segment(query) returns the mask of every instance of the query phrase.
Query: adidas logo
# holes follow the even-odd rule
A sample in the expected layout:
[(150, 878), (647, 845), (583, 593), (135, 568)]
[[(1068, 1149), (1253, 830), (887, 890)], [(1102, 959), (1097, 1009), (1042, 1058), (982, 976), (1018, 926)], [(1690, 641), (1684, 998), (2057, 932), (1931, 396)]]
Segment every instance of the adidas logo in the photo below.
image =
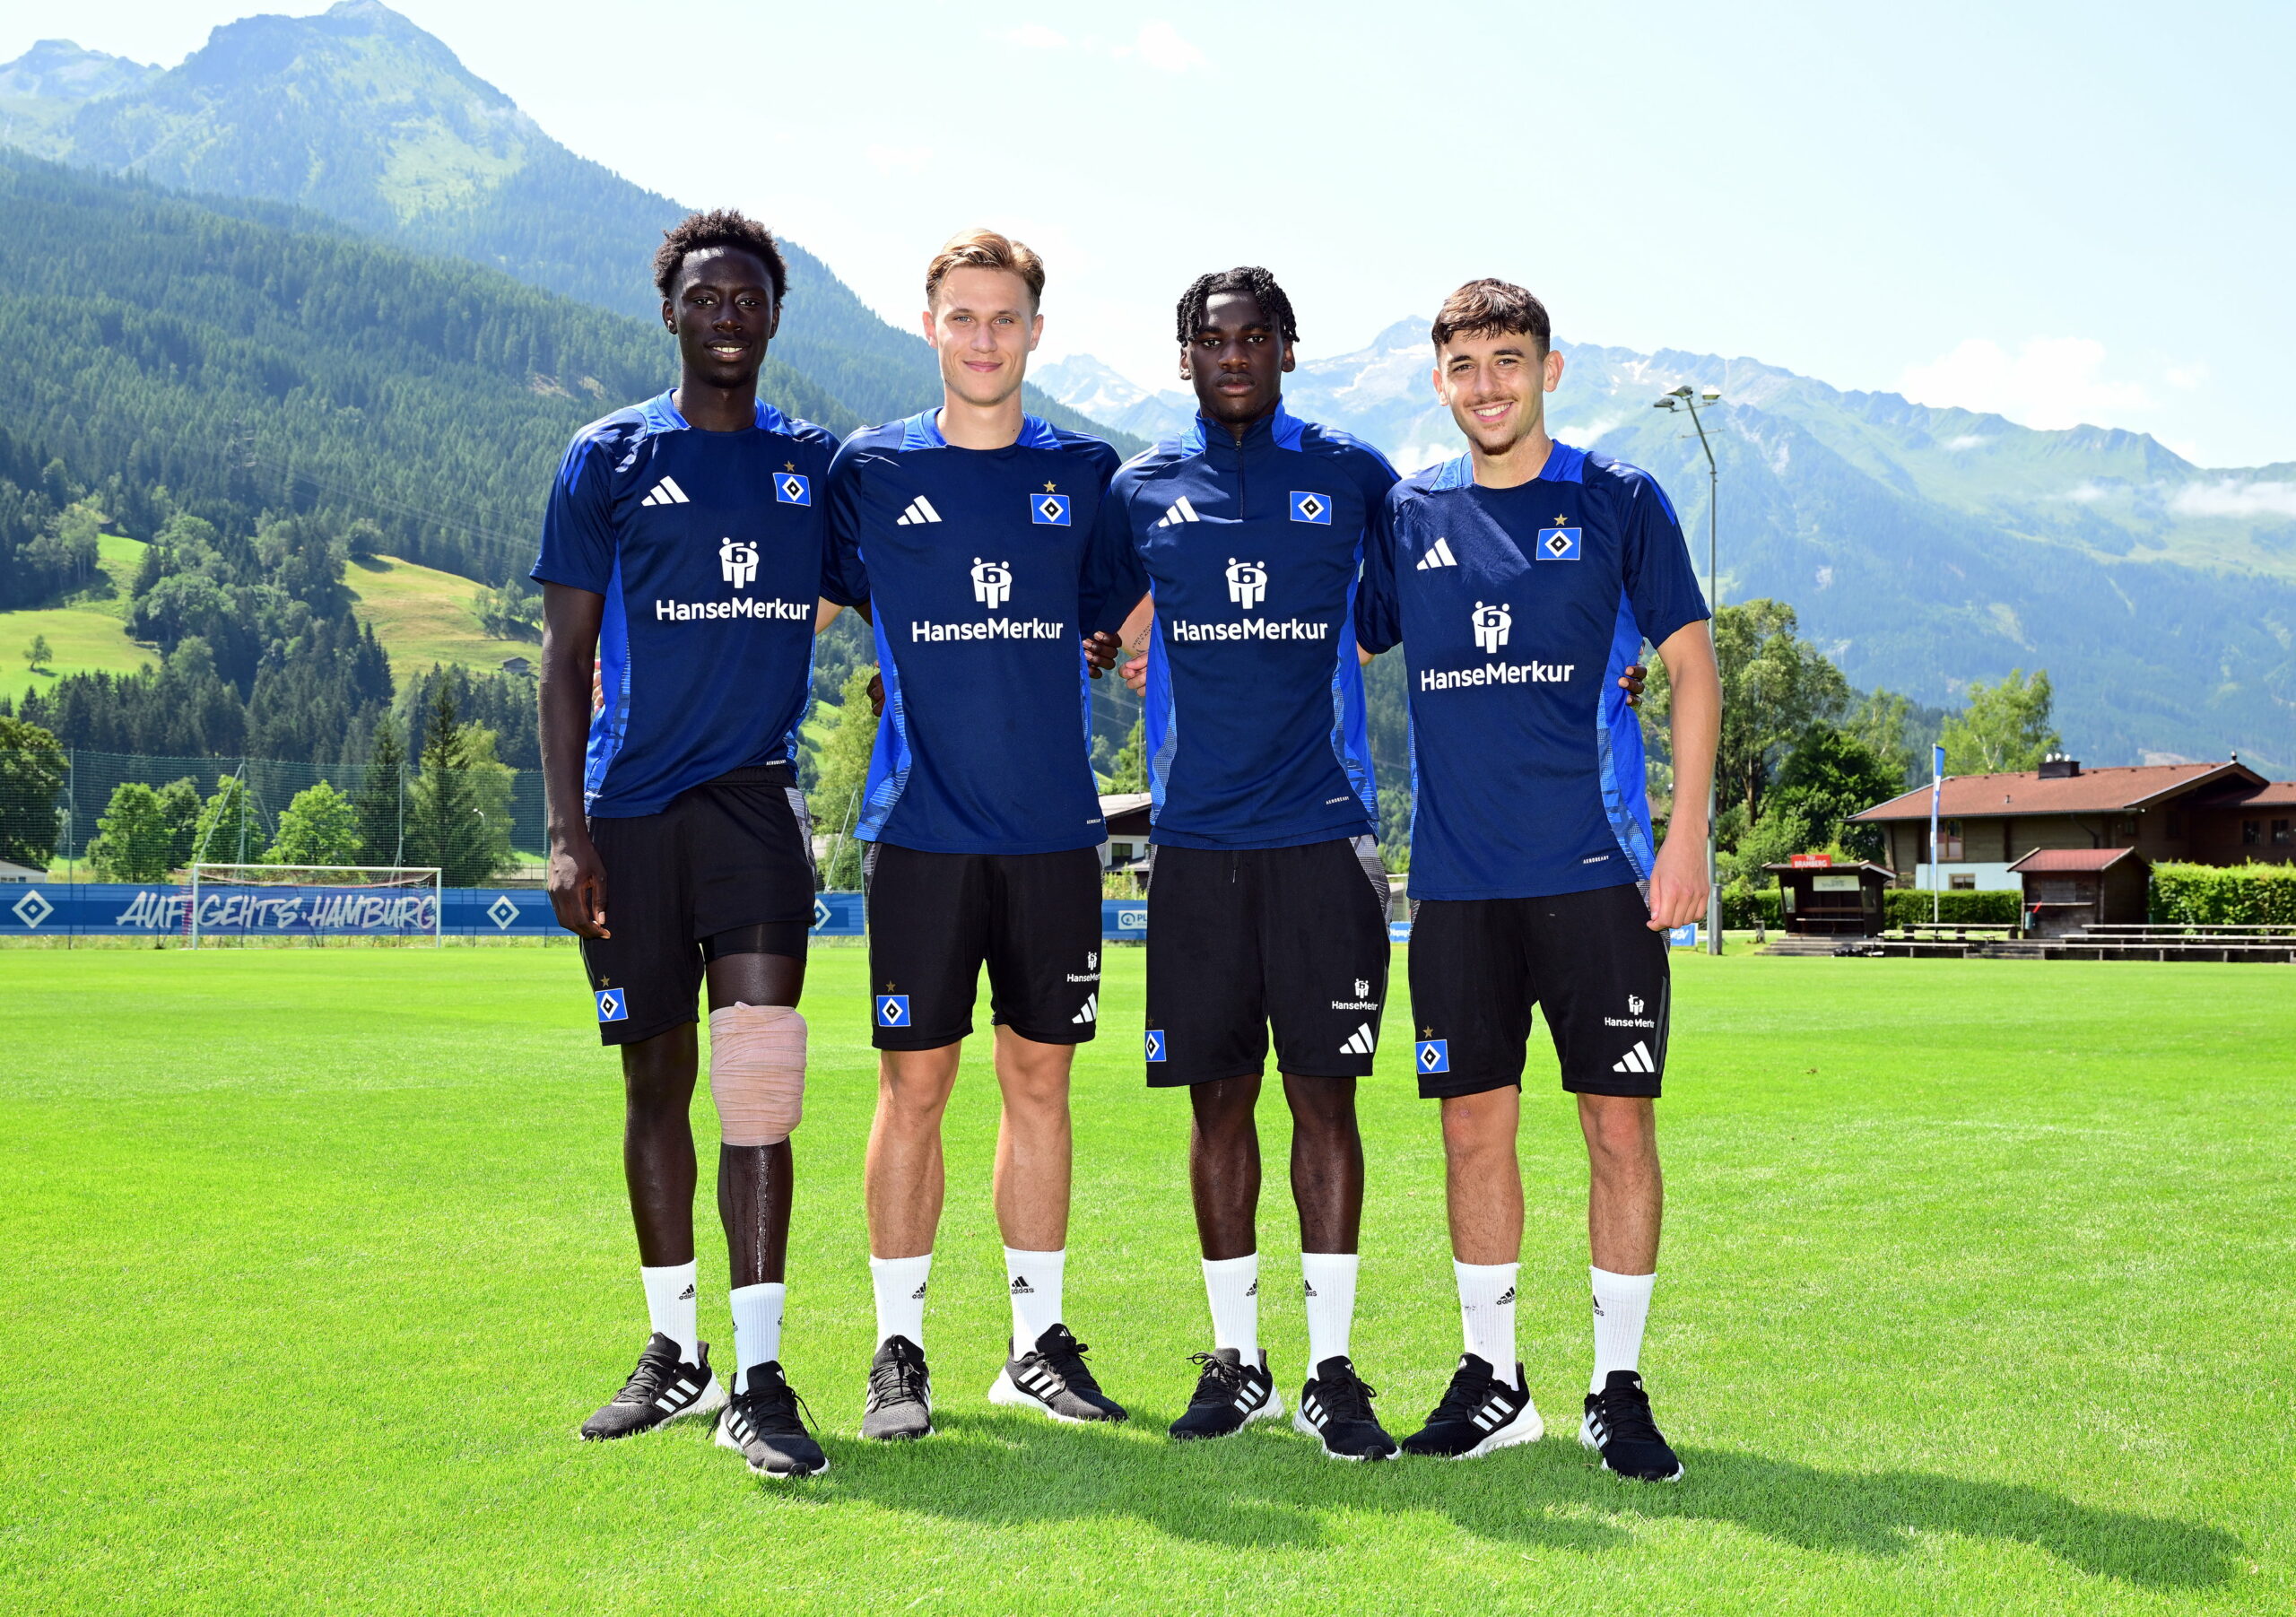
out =
[(1515, 1287), (1509, 1286), (1507, 1290), (1496, 1301), (1495, 1306), (1505, 1306), (1512, 1304), (1517, 1300), (1517, 1291)]
[(911, 1300), (922, 1300), (926, 1297), (927, 1290), (927, 1283), (921, 1283), (911, 1294)]
[(1010, 1289), (1012, 1295), (1034, 1295), (1034, 1290), (1027, 1282), (1024, 1276), (1015, 1276), (1011, 1283)]
[(1429, 570), (1459, 565), (1448, 545), (1447, 537), (1439, 537), (1415, 567), (1415, 570)]
[(679, 1300), (693, 1300), (696, 1296), (696, 1288), (692, 1283), (689, 1283), (680, 1295)]
[(1303, 1282), (1303, 1294), (1305, 1298), (1316, 1298), (1318, 1294), (1311, 1282)]
[(1089, 996), (1083, 1006), (1072, 1019), (1072, 1023), (1082, 1024), (1096, 1022), (1097, 1014), (1097, 993)]
[(1613, 1071), (1633, 1074), (1654, 1074), (1657, 1069), (1645, 1042), (1638, 1040), (1633, 1048), (1613, 1065)]
[(1363, 1055), (1374, 1054), (1376, 1037), (1370, 1024), (1365, 1022), (1346, 1040), (1341, 1048), (1343, 1053)]
[(662, 507), (690, 502), (689, 497), (672, 478), (666, 476), (657, 483), (640, 501), (641, 507)]
[(1184, 522), (1196, 522), (1201, 519), (1187, 497), (1183, 495), (1170, 507), (1163, 517), (1152, 526), (1156, 528), (1162, 528)]
[(896, 523), (897, 526), (940, 522), (942, 518), (926, 498), (921, 494), (912, 500)]
[(1248, 1298), (1256, 1298), (1258, 1291), (1257, 1282), (1256, 1279), (1248, 1284), (1245, 1296)]

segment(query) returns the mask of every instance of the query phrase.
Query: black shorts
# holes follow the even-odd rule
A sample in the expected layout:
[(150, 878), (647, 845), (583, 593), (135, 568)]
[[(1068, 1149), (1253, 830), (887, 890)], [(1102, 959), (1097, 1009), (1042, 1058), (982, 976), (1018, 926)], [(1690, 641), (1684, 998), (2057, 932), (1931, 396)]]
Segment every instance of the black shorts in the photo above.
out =
[(1388, 967), (1387, 885), (1370, 837), (1270, 849), (1209, 850), (1174, 846), (1152, 847), (1148, 909), (1146, 1071), (1151, 1086), (1178, 1086), (1264, 1073), (1272, 1022), (1279, 1071), (1300, 1076), (1361, 1078), (1372, 1072)]
[(1629, 884), (1542, 898), (1415, 902), (1409, 961), (1420, 1093), (1426, 1098), (1467, 1095), (1521, 1083), (1534, 1005), (1543, 1006), (1568, 1092), (1653, 1098), (1660, 1094), (1667, 1041), (1670, 976), (1664, 934), (1648, 929), (1649, 914), (1639, 886)]
[(581, 940), (603, 1044), (633, 1043), (694, 1021), (706, 959), (725, 952), (768, 952), (804, 959), (815, 902), (809, 817), (791, 769), (777, 765), (741, 769), (686, 791), (654, 815), (590, 819), (589, 832), (606, 870), (605, 914), (611, 938)]
[(1071, 1045), (1091, 1040), (1097, 1028), (1101, 933), (1100, 865), (1093, 848), (1010, 856), (935, 853), (877, 842), (865, 855), (874, 1045), (878, 1049), (918, 1050), (944, 1048), (970, 1035), (978, 975), (986, 963), (991, 987), (992, 1021), (1037, 1043)]

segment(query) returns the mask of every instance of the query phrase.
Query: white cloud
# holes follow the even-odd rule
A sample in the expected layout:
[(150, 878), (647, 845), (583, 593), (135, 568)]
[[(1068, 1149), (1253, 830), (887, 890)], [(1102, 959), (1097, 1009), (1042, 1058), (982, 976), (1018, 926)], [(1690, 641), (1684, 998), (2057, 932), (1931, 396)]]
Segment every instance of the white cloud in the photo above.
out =
[(1026, 48), (1049, 50), (1057, 50), (1066, 48), (1068, 41), (1065, 36), (1048, 27), (1037, 23), (1028, 23), (1008, 30), (1004, 36), (1008, 42)]
[(2296, 517), (2296, 483), (2267, 481), (2243, 482), (2235, 481), (2185, 486), (2171, 499), (2171, 509), (2180, 515), (2202, 517), (2242, 517), (2272, 516)]
[(2195, 362), (2187, 364), (2172, 364), (2164, 369), (2163, 377), (2169, 387), (2187, 391), (2199, 387), (2209, 376), (2209, 367), (2204, 362)]
[(934, 154), (932, 148), (925, 146), (897, 146), (873, 143), (865, 148), (865, 160), (881, 174), (917, 175), (926, 171)]
[(1589, 444), (1624, 423), (1625, 416), (1614, 413), (1597, 417), (1585, 425), (1562, 429), (1566, 435)]
[(1153, 21), (1142, 24), (1133, 46), (1119, 48), (1117, 55), (1135, 54), (1146, 65), (1164, 72), (1178, 74), (1188, 72), (1207, 65), (1204, 53), (1165, 21)]
[(1915, 403), (1999, 414), (2039, 430), (2057, 430), (2146, 407), (2152, 401), (2141, 383), (2104, 379), (2105, 347), (2091, 338), (2038, 338), (2026, 341), (2013, 356), (1988, 339), (1970, 338), (1933, 362), (1907, 368), (1897, 389)]
[(1942, 447), (1950, 451), (1965, 451), (1981, 447), (1991, 440), (1985, 435), (1978, 434), (1963, 434), (1945, 441)]
[(2092, 482), (2084, 482), (2064, 493), (2061, 498), (2066, 500), (2085, 505), (2095, 503), (2107, 498), (2109, 491)]

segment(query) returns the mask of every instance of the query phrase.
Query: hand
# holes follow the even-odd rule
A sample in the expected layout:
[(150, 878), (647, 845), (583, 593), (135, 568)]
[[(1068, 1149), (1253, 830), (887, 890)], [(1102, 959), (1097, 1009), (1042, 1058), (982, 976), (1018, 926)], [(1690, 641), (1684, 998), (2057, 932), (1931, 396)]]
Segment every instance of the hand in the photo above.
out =
[(1118, 668), (1119, 676), (1135, 695), (1144, 697), (1144, 690), (1147, 674), (1147, 659), (1144, 654), (1135, 654)]
[(871, 702), (874, 716), (882, 717), (885, 704), (885, 690), (881, 671), (873, 672), (866, 691)]
[(606, 877), (602, 862), (586, 830), (554, 839), (547, 867), (549, 894), (556, 918), (562, 926), (582, 937), (604, 939), (611, 936), (606, 926)]
[(1639, 709), (1644, 691), (1648, 670), (1639, 663), (1627, 666), (1618, 682), (1619, 686), (1628, 691), (1627, 702), (1630, 709)]
[(1648, 885), (1649, 928), (1660, 932), (1705, 918), (1709, 893), (1701, 826), (1694, 840), (1670, 831), (1657, 855)]
[(1092, 679), (1100, 679), (1104, 673), (1115, 665), (1123, 652), (1118, 636), (1107, 631), (1098, 631), (1083, 639), (1083, 652)]
[(591, 709), (594, 714), (602, 710), (604, 706), (602, 665), (594, 659), (590, 683), (591, 691)]

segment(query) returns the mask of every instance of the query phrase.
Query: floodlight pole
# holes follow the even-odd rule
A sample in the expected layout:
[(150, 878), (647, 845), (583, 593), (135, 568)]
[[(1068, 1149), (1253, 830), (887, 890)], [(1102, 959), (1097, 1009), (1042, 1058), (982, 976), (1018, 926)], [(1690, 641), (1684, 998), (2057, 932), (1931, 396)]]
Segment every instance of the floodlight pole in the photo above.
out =
[[(1718, 466), (1698, 410), (1700, 403), (1711, 405), (1720, 403), (1719, 389), (1707, 387), (1700, 396), (1684, 383), (1656, 401), (1657, 407), (1673, 412), (1678, 404), (1689, 412), (1709, 468), (1709, 546), (1708, 596), (1710, 613), (1718, 613)], [(1707, 920), (1708, 952), (1719, 956), (1723, 952), (1722, 911), (1715, 825), (1718, 810), (1718, 786), (1710, 770), (1706, 847), (1709, 890)]]

